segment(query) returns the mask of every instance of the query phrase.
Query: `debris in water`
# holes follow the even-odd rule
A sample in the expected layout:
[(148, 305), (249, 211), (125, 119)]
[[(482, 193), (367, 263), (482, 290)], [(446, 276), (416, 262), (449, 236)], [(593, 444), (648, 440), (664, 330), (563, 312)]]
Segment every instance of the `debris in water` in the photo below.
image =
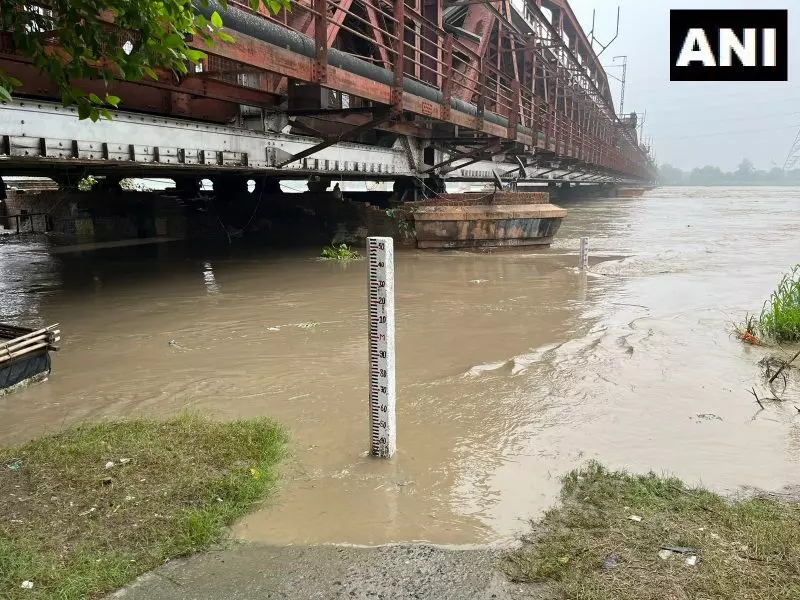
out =
[(476, 279), (472, 280), (469, 280), (469, 283), (478, 284), (480, 284), (488, 282), (488, 280), (484, 279)]
[(132, 459), (130, 458), (121, 458), (119, 462), (122, 465), (126, 464), (132, 461)]
[(658, 556), (663, 560), (666, 560), (670, 558), (673, 554), (670, 550), (662, 549), (658, 552)]
[(665, 550), (678, 554), (697, 554), (697, 550), (693, 548), (689, 547), (677, 547), (662, 545), (660, 549)]
[(790, 367), (795, 360), (800, 356), (800, 349), (798, 351), (792, 358), (787, 361), (781, 361), (782, 363), (774, 375), (773, 374), (769, 380), (769, 383), (772, 384), (775, 379), (786, 369)]
[(636, 522), (640, 522), (642, 521), (642, 517), (637, 515), (631, 515), (627, 518), (630, 520)]
[(745, 331), (740, 336), (741, 341), (754, 345), (761, 345), (760, 340), (750, 333)]
[(22, 582), (21, 587), (21, 588), (26, 589), (33, 589), (34, 585), (34, 581), (26, 580)]
[(17, 471), (21, 469), (23, 464), (21, 459), (15, 459), (10, 463), (6, 466), (12, 471)]
[(696, 555), (690, 555), (692, 556), (688, 556), (685, 560), (685, 564), (689, 566), (695, 566), (697, 562), (698, 558)]
[(712, 413), (702, 413), (696, 415), (698, 422), (701, 420), (711, 421), (714, 420), (723, 421), (722, 417)]
[(112, 468), (116, 465), (115, 464), (113, 461), (109, 461), (105, 463), (105, 468), (107, 469)]

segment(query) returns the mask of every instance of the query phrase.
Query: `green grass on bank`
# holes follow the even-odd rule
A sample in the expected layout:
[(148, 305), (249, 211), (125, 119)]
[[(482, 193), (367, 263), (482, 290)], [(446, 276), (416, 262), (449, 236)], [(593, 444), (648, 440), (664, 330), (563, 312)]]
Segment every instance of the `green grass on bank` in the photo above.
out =
[[(542, 522), (536, 524), (532, 541), (508, 554), (506, 565), (512, 579), (525, 582), (550, 581), (557, 593), (573, 600), (676, 600), (680, 599), (793, 600), (800, 598), (800, 503), (787, 503), (766, 499), (731, 502), (709, 491), (688, 488), (678, 479), (610, 472), (595, 464), (567, 476), (562, 494), (563, 505), (548, 512)], [(695, 548), (698, 560), (695, 566), (685, 564), (686, 555), (676, 553), (664, 560), (658, 554), (663, 545)], [(633, 515), (642, 517), (639, 522), (629, 519)]]
[(776, 289), (765, 303), (759, 319), (759, 329), (767, 336), (779, 342), (789, 342), (800, 341), (800, 264), (797, 264), (789, 273), (784, 276)]
[[(0, 450), (0, 598), (51, 599), (65, 600), (94, 598), (119, 587), (170, 558), (184, 556), (207, 548), (225, 538), (227, 526), (253, 508), (253, 504), (268, 495), (275, 482), (275, 467), (284, 453), (285, 437), (281, 429), (268, 419), (215, 423), (196, 416), (182, 416), (165, 421), (129, 421), (80, 426), (15, 447)], [(23, 581), (33, 581), (33, 589), (22, 589)]]

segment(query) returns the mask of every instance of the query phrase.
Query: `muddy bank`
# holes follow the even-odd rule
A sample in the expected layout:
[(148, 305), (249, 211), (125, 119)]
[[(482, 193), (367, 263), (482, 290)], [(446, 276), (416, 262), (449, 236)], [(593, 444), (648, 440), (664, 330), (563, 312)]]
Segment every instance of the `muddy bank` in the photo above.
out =
[(401, 544), (377, 547), (311, 546), (287, 546), (242, 545), (228, 550), (196, 556), (183, 561), (175, 561), (143, 577), (127, 588), (109, 596), (107, 600), (191, 600), (199, 598), (215, 598), (229, 600), (273, 599), (290, 600), (333, 599), (374, 600), (378, 599), (395, 600), (550, 600), (543, 589), (535, 586), (513, 584), (497, 568), (502, 552), (498, 549), (448, 549), (419, 544)]

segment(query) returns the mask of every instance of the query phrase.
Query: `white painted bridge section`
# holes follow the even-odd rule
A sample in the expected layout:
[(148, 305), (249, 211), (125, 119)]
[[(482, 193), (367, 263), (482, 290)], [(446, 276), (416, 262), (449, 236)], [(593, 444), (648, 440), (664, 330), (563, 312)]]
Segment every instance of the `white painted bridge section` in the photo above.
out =
[[(111, 111), (114, 120), (80, 121), (74, 108), (66, 108), (57, 103), (18, 99), (0, 103), (0, 173), (12, 175), (78, 167), (97, 174), (112, 172), (125, 176), (134, 176), (144, 174), (170, 176), (192, 171), (206, 173), (272, 174), (281, 179), (305, 178), (312, 174), (325, 175), (353, 180), (392, 180), (402, 177), (414, 177), (425, 170), (419, 145), (415, 140), (398, 140), (392, 148), (342, 142), (278, 169), (277, 165), (291, 156), (319, 144), (318, 138), (252, 130), (187, 120), (118, 111)], [(523, 179), (515, 164), (484, 161), (460, 167), (458, 160), (447, 167), (445, 178), (463, 181), (491, 181), (495, 170), (507, 180)], [(528, 167), (525, 179), (572, 181), (612, 181), (611, 177), (600, 179), (564, 170)], [(437, 162), (448, 156), (436, 151)]]

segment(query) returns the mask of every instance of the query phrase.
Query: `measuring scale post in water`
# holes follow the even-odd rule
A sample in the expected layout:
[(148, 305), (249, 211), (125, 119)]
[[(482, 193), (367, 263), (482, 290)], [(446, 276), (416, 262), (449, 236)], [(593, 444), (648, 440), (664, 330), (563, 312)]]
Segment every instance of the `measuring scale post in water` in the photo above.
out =
[(394, 454), (396, 447), (394, 314), (394, 292), (393, 239), (389, 237), (369, 237), (367, 241), (369, 274), (368, 279), (369, 359), (369, 378), (370, 454), (377, 457), (388, 458)]

